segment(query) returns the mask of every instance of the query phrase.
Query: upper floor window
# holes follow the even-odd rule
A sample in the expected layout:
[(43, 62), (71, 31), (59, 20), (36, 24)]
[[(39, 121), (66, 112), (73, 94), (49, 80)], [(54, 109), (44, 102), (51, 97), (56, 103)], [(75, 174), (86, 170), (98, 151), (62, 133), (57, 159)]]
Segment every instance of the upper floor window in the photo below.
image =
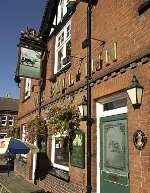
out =
[(9, 126), (13, 126), (14, 124), (14, 118), (11, 116), (9, 116), (8, 119), (8, 124)]
[(31, 91), (31, 79), (30, 78), (26, 78), (25, 81), (25, 93), (24, 91), (25, 95), (24, 93), (24, 99), (28, 99), (26, 98), (30, 97)]
[[(60, 0), (59, 3), (57, 10), (57, 13), (55, 17), (53, 22), (53, 26), (57, 26), (60, 22), (62, 22), (63, 19), (67, 12), (67, 5), (69, 2), (69, 0)], [(52, 26), (50, 33), (51, 35), (52, 33), (54, 30), (54, 29)]]
[(1, 124), (2, 126), (6, 126), (7, 124), (7, 116), (2, 116), (1, 119)]
[(55, 62), (54, 73), (57, 73), (59, 71), (68, 64), (70, 59), (71, 53), (71, 24), (69, 21), (67, 24), (56, 37), (55, 50)]
[(67, 8), (68, 0), (60, 0), (60, 2), (58, 6), (57, 20), (57, 25), (61, 20), (62, 22), (62, 20), (64, 16), (67, 12)]

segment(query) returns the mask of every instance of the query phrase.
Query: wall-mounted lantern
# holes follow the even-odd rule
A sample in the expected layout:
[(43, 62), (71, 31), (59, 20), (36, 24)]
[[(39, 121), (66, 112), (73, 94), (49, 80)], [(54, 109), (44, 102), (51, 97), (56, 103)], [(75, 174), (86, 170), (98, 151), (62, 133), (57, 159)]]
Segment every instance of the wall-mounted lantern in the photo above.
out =
[(134, 75), (131, 83), (127, 89), (127, 92), (132, 104), (134, 108), (139, 108), (142, 102), (143, 90), (143, 88), (138, 81), (135, 75)]
[(87, 100), (85, 94), (82, 99), (82, 101), (78, 106), (81, 116), (83, 120), (86, 120), (87, 116)]

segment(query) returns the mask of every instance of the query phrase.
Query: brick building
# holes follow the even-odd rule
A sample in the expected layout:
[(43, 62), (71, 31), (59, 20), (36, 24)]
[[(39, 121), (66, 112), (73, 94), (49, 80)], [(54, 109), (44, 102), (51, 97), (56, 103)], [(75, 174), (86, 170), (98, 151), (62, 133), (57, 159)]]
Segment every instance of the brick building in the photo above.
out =
[(18, 112), (18, 104), (19, 100), (18, 99), (14, 99), (9, 97), (0, 97), (0, 137), (2, 138), (8, 134), (9, 130), (15, 126), (17, 118)]
[[(150, 184), (149, 173), (150, 175), (150, 147), (149, 140), (150, 134), (148, 128), (150, 124), (150, 88), (150, 12), (149, 8), (150, 4), (150, 0), (102, 1), (97, 2), (93, 7), (92, 12), (92, 60), (91, 64), (92, 76), (90, 81), (91, 91), (92, 117), (94, 121), (91, 132), (92, 152), (92, 170), (91, 174), (92, 182), (92, 192), (103, 193), (115, 192), (116, 193), (148, 193)], [(87, 57), (86, 49), (82, 49), (82, 42), (86, 39), (87, 5), (85, 2), (76, 3), (74, 7), (67, 10), (66, 6), (69, 1), (57, 1), (50, 0), (47, 2), (40, 29), (40, 34), (46, 43), (46, 50), (43, 54), (42, 60), (43, 74), (43, 84), (41, 88), (42, 101), (41, 106), (41, 115), (46, 119), (48, 110), (57, 105), (62, 106), (66, 104), (73, 104), (77, 107), (81, 102), (83, 97), (87, 93), (86, 80), (87, 71), (86, 67)], [(46, 177), (39, 181), (39, 185), (48, 191), (64, 193), (71, 193), (86, 192), (86, 166), (87, 162), (86, 157), (86, 137), (87, 135), (86, 122), (81, 119), (80, 126), (80, 130), (85, 134), (85, 143), (82, 144), (82, 148), (85, 147), (85, 152), (82, 156), (85, 163), (77, 165), (71, 163), (71, 157), (68, 150), (62, 148), (59, 142), (63, 135), (48, 137), (47, 142), (47, 156), (52, 165)], [(27, 128), (27, 123), (35, 117), (39, 110), (37, 100), (39, 89), (37, 80), (27, 78), (21, 80), (20, 85), (19, 123), (23, 134)], [(137, 108), (133, 108), (126, 91), (134, 76), (134, 74), (144, 89), (141, 106)], [(27, 179), (34, 180), (34, 175), (36, 163), (36, 155), (27, 155), (26, 163), (18, 160), (16, 164), (16, 172), (22, 173)], [(144, 148), (139, 151), (136, 147), (136, 135), (143, 138), (139, 143), (144, 141), (144, 135), (148, 138)], [(62, 153), (62, 149), (66, 152), (62, 154), (67, 156), (60, 157), (58, 150)], [(137, 132), (141, 131), (141, 135)]]

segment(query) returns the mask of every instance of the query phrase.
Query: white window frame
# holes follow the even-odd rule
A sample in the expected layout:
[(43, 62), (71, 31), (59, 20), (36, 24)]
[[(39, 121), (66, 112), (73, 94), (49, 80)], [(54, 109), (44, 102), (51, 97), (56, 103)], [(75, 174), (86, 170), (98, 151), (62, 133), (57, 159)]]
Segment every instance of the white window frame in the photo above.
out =
[(97, 125), (97, 193), (100, 193), (100, 119), (101, 117), (105, 117), (115, 115), (126, 113), (128, 112), (127, 106), (114, 109), (105, 111), (104, 110), (103, 105), (109, 102), (110, 102), (121, 99), (126, 98), (127, 98), (127, 94), (125, 93), (121, 93), (117, 95), (116, 95), (97, 101), (96, 105), (96, 109)]
[(67, 12), (67, 7), (68, 1), (66, 0), (60, 0), (58, 7), (58, 11), (57, 20), (57, 24), (62, 21), (63, 18)]
[[(62, 49), (63, 49), (62, 54), (63, 52), (62, 62), (64, 61), (63, 60), (66, 56), (66, 46), (69, 41), (71, 41), (71, 19), (63, 28), (56, 37), (55, 44), (55, 57), (54, 70), (54, 74), (55, 74), (65, 67), (68, 64), (63, 65), (62, 63), (62, 67), (59, 70), (58, 67), (58, 52)], [(57, 44), (59, 44), (59, 40), (61, 39), (63, 32), (64, 34), (64, 40), (62, 42), (60, 41), (60, 45)], [(67, 35), (67, 30), (68, 26), (70, 26), (70, 30), (69, 30), (70, 32), (68, 37)]]
[[(1, 124), (2, 126), (6, 126), (7, 124), (7, 117), (8, 119), (7, 115), (2, 115), (1, 118)], [(2, 120), (2, 117), (5, 117), (5, 120)], [(4, 125), (3, 123), (2, 125), (2, 121), (5, 121)]]
[(26, 99), (30, 97), (31, 93), (31, 78), (26, 78), (25, 81), (25, 91), (24, 89), (25, 93), (24, 91), (25, 95), (24, 93), (24, 99)]
[(55, 138), (61, 137), (62, 136), (66, 136), (64, 135), (56, 134), (58, 135), (53, 135), (52, 138), (51, 155), (51, 160), (53, 167), (67, 171), (69, 171), (69, 167), (67, 166), (62, 165), (58, 164), (55, 163)]
[[(22, 136), (21, 137), (22, 141), (27, 141), (26, 136), (27, 130), (26, 132), (27, 125), (25, 124), (23, 125), (22, 126)], [(21, 154), (21, 157), (25, 158), (26, 161), (27, 158), (27, 154)]]

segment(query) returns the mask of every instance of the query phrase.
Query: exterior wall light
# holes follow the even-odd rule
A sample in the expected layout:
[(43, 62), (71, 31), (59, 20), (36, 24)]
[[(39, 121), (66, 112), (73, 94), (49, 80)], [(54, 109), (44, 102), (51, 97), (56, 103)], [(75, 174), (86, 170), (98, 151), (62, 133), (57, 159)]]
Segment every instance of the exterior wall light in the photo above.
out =
[(132, 80), (131, 85), (129, 85), (128, 89), (127, 87), (127, 92), (132, 104), (134, 108), (134, 109), (139, 108), (142, 102), (143, 90), (143, 88), (138, 81), (135, 75), (134, 75)]
[(87, 100), (85, 94), (82, 99), (81, 105), (80, 103), (78, 106), (79, 110), (82, 118), (82, 120), (86, 120), (87, 118)]

